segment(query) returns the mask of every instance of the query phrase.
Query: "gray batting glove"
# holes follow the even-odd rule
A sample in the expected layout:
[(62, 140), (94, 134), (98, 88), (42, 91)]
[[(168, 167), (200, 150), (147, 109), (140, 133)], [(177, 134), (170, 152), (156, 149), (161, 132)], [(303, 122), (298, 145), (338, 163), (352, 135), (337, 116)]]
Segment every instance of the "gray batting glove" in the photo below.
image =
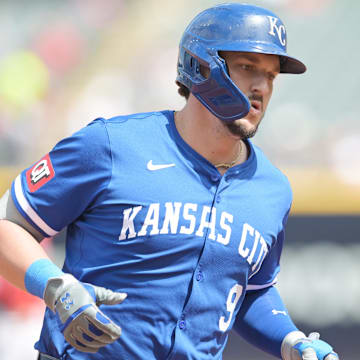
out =
[(283, 360), (339, 360), (338, 355), (334, 352), (332, 347), (328, 344), (320, 339), (320, 334), (315, 332), (311, 333), (308, 337), (303, 333), (299, 331), (293, 331), (287, 335), (284, 339), (282, 343), (281, 350), (281, 355)]
[(44, 294), (44, 300), (46, 304), (53, 312), (58, 314), (63, 325), (61, 330), (66, 340), (75, 348), (83, 352), (95, 353), (102, 347), (115, 341), (121, 336), (121, 328), (106, 316), (97, 306), (103, 304), (110, 305), (119, 304), (127, 297), (127, 293), (122, 293), (114, 292), (108, 289), (80, 282), (70, 274), (64, 274), (63, 276), (49, 279)]

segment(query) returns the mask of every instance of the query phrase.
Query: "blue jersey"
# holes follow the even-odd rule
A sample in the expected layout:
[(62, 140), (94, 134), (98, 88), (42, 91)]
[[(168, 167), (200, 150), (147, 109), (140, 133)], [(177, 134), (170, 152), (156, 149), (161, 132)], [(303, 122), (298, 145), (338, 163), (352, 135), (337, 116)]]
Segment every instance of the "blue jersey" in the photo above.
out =
[[(101, 306), (102, 311), (123, 329), (118, 341), (100, 349), (98, 353), (90, 355), (92, 359), (221, 359), (226, 341), (246, 292), (271, 286), (276, 280), (286, 221), (292, 198), (289, 184), (285, 176), (266, 159), (261, 150), (248, 141), (250, 155), (246, 162), (231, 168), (222, 176), (212, 164), (192, 149), (177, 132), (172, 110), (105, 119), (97, 119), (70, 137), (59, 142), (50, 153), (18, 176), (12, 185), (12, 196), (18, 209), (29, 223), (45, 236), (52, 236), (67, 226), (66, 258), (63, 271), (71, 273), (81, 281), (128, 293), (128, 297), (121, 305)], [(87, 359), (89, 355), (72, 348), (64, 339), (60, 331), (61, 324), (57, 316), (47, 309), (40, 339), (36, 346), (42, 352), (64, 359)]]

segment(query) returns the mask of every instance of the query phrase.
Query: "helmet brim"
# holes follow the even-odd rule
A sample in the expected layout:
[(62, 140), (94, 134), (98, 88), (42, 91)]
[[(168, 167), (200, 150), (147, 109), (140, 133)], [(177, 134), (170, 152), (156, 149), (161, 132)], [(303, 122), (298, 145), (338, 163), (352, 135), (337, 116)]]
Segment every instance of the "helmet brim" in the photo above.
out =
[(233, 42), (228, 44), (217, 46), (215, 45), (217, 52), (222, 51), (250, 52), (255, 53), (274, 55), (278, 55), (280, 59), (280, 73), (284, 73), (301, 74), (305, 72), (307, 68), (304, 63), (294, 57), (290, 56), (279, 47), (273, 44), (269, 44), (260, 42), (246, 41), (240, 41), (238, 42)]
[(280, 56), (280, 73), (300, 74), (304, 73), (307, 69), (305, 65), (302, 62), (295, 58), (287, 56)]

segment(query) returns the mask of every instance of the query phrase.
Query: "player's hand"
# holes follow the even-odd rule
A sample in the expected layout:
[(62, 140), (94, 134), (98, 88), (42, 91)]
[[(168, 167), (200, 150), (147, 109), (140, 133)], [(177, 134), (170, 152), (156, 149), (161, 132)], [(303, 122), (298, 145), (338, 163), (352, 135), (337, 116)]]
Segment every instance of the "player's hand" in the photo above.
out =
[(332, 347), (327, 343), (319, 339), (320, 336), (319, 333), (312, 333), (307, 337), (302, 333), (297, 331), (287, 335), (283, 341), (281, 349), (281, 352), (283, 360), (339, 360), (338, 355), (334, 352)]
[(126, 298), (127, 294), (115, 292), (107, 289), (80, 282), (70, 274), (66, 274), (60, 277), (49, 279), (44, 294), (44, 300), (47, 306), (54, 312), (58, 314), (63, 325), (62, 331), (66, 340), (75, 348), (83, 352), (95, 353), (102, 347), (113, 342), (119, 338), (121, 334), (121, 328), (106, 316), (97, 306), (103, 304), (110, 305), (119, 304)]

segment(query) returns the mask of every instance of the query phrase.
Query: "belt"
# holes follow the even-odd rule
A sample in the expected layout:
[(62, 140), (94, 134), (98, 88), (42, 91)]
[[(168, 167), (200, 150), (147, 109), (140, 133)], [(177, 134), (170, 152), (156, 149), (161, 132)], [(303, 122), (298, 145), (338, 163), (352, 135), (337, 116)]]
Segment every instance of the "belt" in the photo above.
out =
[(39, 352), (38, 359), (36, 360), (59, 360), (59, 359), (46, 354), (40, 353)]

